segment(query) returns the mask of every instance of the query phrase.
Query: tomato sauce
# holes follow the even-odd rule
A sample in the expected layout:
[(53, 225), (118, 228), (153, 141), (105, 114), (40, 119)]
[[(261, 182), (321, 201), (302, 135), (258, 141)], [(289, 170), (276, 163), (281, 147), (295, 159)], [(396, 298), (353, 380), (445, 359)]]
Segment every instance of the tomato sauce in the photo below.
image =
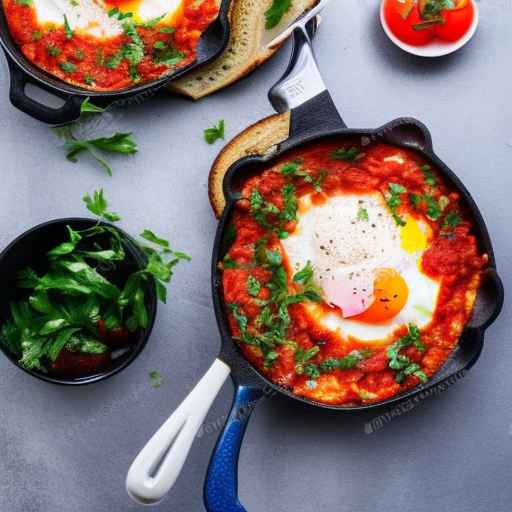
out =
[[(17, 0), (3, 0), (4, 9), (11, 35), (27, 59), (45, 71), (71, 84), (97, 91), (116, 91), (157, 79), (177, 69), (190, 65), (195, 59), (198, 42), (202, 34), (219, 13), (215, 0), (184, 0), (185, 7), (181, 16), (170, 27), (163, 22), (150, 27), (136, 25), (135, 30), (142, 43), (143, 54), (137, 63), (132, 63), (123, 56), (123, 49), (134, 41), (127, 32), (111, 38), (101, 39), (79, 31), (74, 32), (71, 37), (67, 34), (64, 26), (55, 27), (50, 24), (44, 25), (38, 22), (35, 8), (30, 3)], [(123, 3), (115, 0), (107, 3), (115, 7)]]
[[(415, 152), (379, 143), (362, 147), (358, 140), (329, 141), (309, 146), (286, 155), (276, 165), (240, 184), (241, 198), (238, 203), (232, 220), (236, 236), (223, 261), (219, 263), (223, 277), (223, 290), (231, 331), (246, 358), (270, 380), (291, 390), (296, 394), (323, 403), (352, 405), (380, 402), (419, 384), (421, 375), (429, 379), (446, 361), (457, 344), (460, 334), (470, 318), (482, 270), (487, 264), (487, 255), (480, 253), (472, 229), (472, 225), (456, 192)], [(303, 302), (288, 306), (290, 321), (285, 334), (286, 341), (275, 346), (265, 360), (264, 346), (251, 342), (251, 335), (261, 333), (262, 311), (272, 292), (272, 270), (258, 260), (258, 245), (263, 238), (267, 243), (266, 249), (280, 252), (286, 270), (289, 289), (294, 289), (293, 273), (281, 244), (282, 230), (292, 233), (296, 224), (293, 220), (278, 230), (272, 229), (272, 212), (268, 216), (269, 227), (255, 218), (251, 205), (252, 193), (256, 191), (280, 210), (283, 206), (283, 187), (293, 182), (297, 198), (310, 193), (314, 203), (321, 204), (332, 196), (347, 193), (371, 193), (379, 190), (386, 198), (390, 182), (399, 184), (407, 189), (397, 213), (414, 216), (430, 226), (431, 234), (421, 262), (422, 272), (441, 285), (431, 323), (421, 330), (421, 348), (411, 344), (401, 349), (400, 354), (422, 371), (405, 375), (397, 382), (397, 372), (390, 368), (389, 346), (409, 333), (405, 324), (385, 346), (342, 337), (336, 332), (328, 330), (310, 317)], [(307, 362), (317, 366), (332, 358), (344, 358), (355, 350), (366, 351), (364, 357), (348, 368), (334, 368), (312, 378), (300, 371), (297, 354), (312, 349), (314, 356)], [(442, 207), (435, 220), (429, 216), (428, 205), (423, 202), (411, 203), (406, 199), (415, 195), (430, 195)], [(283, 174), (282, 168), (291, 162), (297, 162), (310, 174), (308, 179)], [(352, 161), (334, 160), (331, 154), (341, 148), (346, 150), (356, 147), (360, 156)], [(247, 284), (250, 275), (262, 285), (251, 293)], [(388, 158), (398, 154), (402, 157), (401, 163)], [(322, 301), (322, 307), (333, 308)], [(314, 182), (321, 179), (321, 188)]]

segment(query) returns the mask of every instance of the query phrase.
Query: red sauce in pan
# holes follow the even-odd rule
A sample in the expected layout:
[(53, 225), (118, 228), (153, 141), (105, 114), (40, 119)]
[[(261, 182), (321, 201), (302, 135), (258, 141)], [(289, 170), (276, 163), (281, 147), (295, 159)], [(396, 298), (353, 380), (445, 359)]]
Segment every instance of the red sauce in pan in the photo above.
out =
[[(450, 187), (436, 170), (430, 167), (414, 152), (382, 144), (374, 144), (362, 147), (355, 141), (330, 140), (286, 155), (276, 165), (249, 179), (241, 186), (242, 198), (237, 204), (233, 222), (233, 241), (224, 260), (219, 264), (223, 275), (223, 287), (231, 331), (246, 358), (270, 380), (312, 400), (332, 404), (364, 404), (380, 402), (417, 385), (431, 376), (446, 362), (457, 343), (462, 329), (469, 321), (482, 270), (486, 266), (487, 256), (479, 253), (471, 222), (459, 201), (459, 194)], [(398, 372), (390, 367), (390, 345), (409, 333), (407, 324), (401, 327), (387, 345), (374, 344), (351, 338), (341, 338), (339, 333), (328, 330), (309, 316), (303, 303), (288, 306), (290, 321), (284, 337), (292, 342), (273, 346), (270, 361), (266, 360), (261, 345), (245, 342), (242, 327), (250, 337), (262, 332), (261, 323), (262, 307), (272, 294), (268, 287), (274, 271), (259, 260), (256, 253), (259, 240), (266, 239), (266, 249), (280, 252), (287, 275), (289, 290), (294, 290), (293, 274), (281, 242), (282, 230), (293, 234), (297, 221), (280, 226), (281, 231), (262, 226), (256, 219), (249, 202), (254, 190), (281, 211), (283, 207), (283, 187), (290, 183), (294, 185), (297, 198), (312, 193), (313, 203), (320, 204), (339, 194), (381, 192), (386, 197), (389, 183), (397, 183), (408, 189), (398, 210), (399, 215), (409, 214), (427, 223), (432, 231), (421, 264), (423, 273), (440, 283), (436, 307), (430, 323), (421, 330), (421, 345), (412, 344), (402, 347), (398, 352), (420, 371), (398, 377)], [(365, 356), (348, 368), (336, 368), (311, 377), (298, 368), (297, 352), (315, 348), (318, 352), (307, 362), (316, 368), (331, 358), (341, 359), (357, 351), (365, 350)], [(423, 202), (413, 206), (407, 199), (409, 194), (430, 194), (443, 209), (435, 221), (427, 215), (427, 205)], [(297, 160), (313, 180), (322, 179), (321, 190), (317, 191), (301, 177), (282, 174), (283, 165)], [(331, 153), (340, 148), (358, 148), (360, 156), (352, 161), (333, 160)], [(257, 279), (261, 286), (256, 296), (248, 290), (249, 275)], [(398, 153), (405, 163), (385, 159)], [(266, 218), (271, 225), (273, 217), (271, 213)], [(322, 302), (322, 307), (331, 308), (328, 304)], [(426, 180), (425, 168), (431, 179)]]
[[(101, 39), (76, 30), (70, 38), (63, 26), (55, 26), (39, 23), (35, 9), (29, 0), (3, 0), (4, 9), (10, 31), (15, 42), (20, 48), (26, 58), (45, 71), (71, 84), (99, 91), (115, 91), (160, 78), (167, 73), (172, 73), (175, 69), (187, 66), (195, 60), (197, 44), (202, 34), (219, 13), (215, 0), (184, 0), (184, 9), (173, 20), (170, 26), (163, 21), (152, 27), (137, 26), (136, 31), (144, 46), (144, 55), (138, 64), (131, 65), (126, 58), (116, 59), (124, 47), (132, 42), (132, 38), (125, 33), (114, 37)], [(106, 1), (108, 9), (119, 6), (121, 10), (125, 2), (121, 0)], [(172, 60), (167, 60), (165, 64), (160, 63), (171, 55), (179, 56)]]

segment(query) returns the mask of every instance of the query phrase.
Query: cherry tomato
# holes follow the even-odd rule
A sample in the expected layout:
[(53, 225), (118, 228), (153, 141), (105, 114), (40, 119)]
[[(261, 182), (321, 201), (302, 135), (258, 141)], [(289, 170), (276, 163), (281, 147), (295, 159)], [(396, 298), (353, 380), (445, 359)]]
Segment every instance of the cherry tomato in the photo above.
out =
[(418, 9), (418, 5), (413, 6), (408, 16), (405, 19), (403, 14), (407, 4), (397, 0), (386, 0), (384, 6), (384, 16), (388, 26), (393, 34), (404, 43), (416, 46), (424, 46), (431, 42), (435, 37), (436, 33), (434, 27), (427, 28), (420, 30), (414, 30), (413, 26), (423, 22)]
[(456, 9), (443, 11), (442, 16), (445, 20), (445, 24), (436, 25), (435, 30), (436, 35), (444, 41), (451, 42), (459, 41), (469, 30), (474, 20), (475, 12), (473, 3), (470, 1), (466, 7)]

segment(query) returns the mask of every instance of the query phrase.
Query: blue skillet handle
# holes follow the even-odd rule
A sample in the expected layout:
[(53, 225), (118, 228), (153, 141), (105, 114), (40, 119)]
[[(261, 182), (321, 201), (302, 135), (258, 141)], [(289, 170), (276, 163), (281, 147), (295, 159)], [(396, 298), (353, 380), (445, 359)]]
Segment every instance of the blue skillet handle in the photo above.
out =
[(231, 411), (214, 451), (209, 465), (204, 488), (204, 501), (207, 512), (247, 512), (241, 504), (238, 497), (238, 463), (241, 446), (249, 419), (254, 408), (263, 395), (263, 390), (257, 387), (237, 385)]

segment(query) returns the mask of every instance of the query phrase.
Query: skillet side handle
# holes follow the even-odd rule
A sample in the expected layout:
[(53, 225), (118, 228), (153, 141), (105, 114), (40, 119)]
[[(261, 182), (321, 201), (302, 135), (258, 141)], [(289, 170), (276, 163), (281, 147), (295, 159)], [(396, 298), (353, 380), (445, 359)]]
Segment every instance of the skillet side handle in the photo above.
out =
[(131, 498), (138, 503), (144, 505), (151, 505), (160, 502), (177, 480), (199, 430), (211, 406), (231, 371), (225, 363), (217, 359), (205, 375), (179, 407), (153, 436), (136, 458), (129, 470), (126, 481), (126, 489)]
[(337, 110), (320, 73), (314, 54), (310, 37), (306, 26), (298, 26), (293, 33), (293, 47), (291, 59), (288, 68), (282, 78), (269, 92), (269, 99), (275, 110), (281, 113), (291, 111), (290, 139), (300, 138), (345, 128), (346, 126)]
[(263, 395), (263, 390), (257, 387), (239, 385), (236, 389), (232, 409), (216, 446), (209, 465), (204, 488), (204, 501), (207, 512), (247, 512), (241, 504), (238, 496), (238, 463), (241, 446), (249, 420), (253, 410)]
[(495, 268), (489, 268), (482, 277), (482, 281), (479, 288), (472, 318), (468, 327), (484, 331), (497, 319), (502, 309), (504, 302), (504, 289), (502, 281)]
[(21, 71), (8, 55), (6, 55), (10, 72), (10, 84), (9, 97), (12, 104), (18, 109), (41, 122), (53, 125), (60, 125), (69, 123), (77, 120), (80, 116), (82, 103), (84, 98), (72, 95), (67, 97), (64, 104), (58, 108), (53, 108), (45, 105), (29, 97), (25, 92), (26, 85), (30, 81), (23, 71)]

